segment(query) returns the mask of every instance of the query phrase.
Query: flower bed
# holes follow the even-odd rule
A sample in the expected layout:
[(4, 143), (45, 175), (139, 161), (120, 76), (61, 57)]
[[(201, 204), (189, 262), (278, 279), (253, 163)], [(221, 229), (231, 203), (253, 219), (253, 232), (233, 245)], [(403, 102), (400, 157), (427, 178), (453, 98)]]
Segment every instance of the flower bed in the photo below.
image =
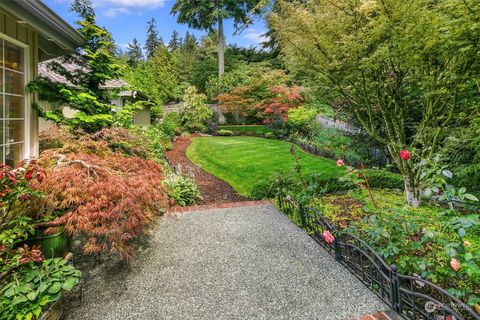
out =
[[(275, 203), (296, 223), (305, 229), (341, 263), (374, 291), (397, 312), (407, 319), (480, 319), (478, 264), (479, 225), (478, 215), (464, 216), (438, 209), (435, 213), (433, 208), (423, 208), (419, 213), (398, 207), (371, 215), (365, 212), (359, 216), (352, 215), (353, 224), (347, 228), (342, 227), (342, 219), (333, 222), (326, 216), (335, 218), (339, 215), (331, 208), (339, 209), (334, 203), (335, 196), (314, 202), (320, 210), (310, 206), (304, 206), (289, 196), (279, 194)], [(424, 219), (427, 209), (431, 212), (432, 219)], [(349, 216), (349, 209), (340, 209), (344, 216)], [(384, 200), (397, 202), (402, 197), (398, 195), (392, 199)], [(369, 204), (358, 199), (352, 199), (356, 206), (358, 203)], [(419, 273), (411, 272), (416, 269)]]

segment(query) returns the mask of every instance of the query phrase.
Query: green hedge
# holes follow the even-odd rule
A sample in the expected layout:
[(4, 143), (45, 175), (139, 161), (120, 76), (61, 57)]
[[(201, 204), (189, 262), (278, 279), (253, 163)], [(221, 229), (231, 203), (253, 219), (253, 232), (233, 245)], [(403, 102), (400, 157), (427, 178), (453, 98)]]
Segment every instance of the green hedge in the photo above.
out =
[(399, 174), (394, 173), (384, 170), (366, 169), (365, 173), (369, 180), (370, 187), (373, 188), (384, 189), (382, 188), (391, 189), (399, 189), (404, 190), (404, 184), (403, 177)]
[(259, 135), (263, 136), (267, 133), (272, 133), (272, 130), (267, 127), (268, 126), (260, 125), (239, 125), (237, 126), (219, 126), (219, 130), (227, 130), (231, 131), (235, 134), (240, 134)]
[(220, 136), (233, 136), (234, 134), (234, 132), (230, 130), (221, 129), (216, 133)]
[[(257, 182), (253, 187), (251, 193), (251, 198), (255, 200), (274, 198), (279, 191), (290, 194), (294, 196), (301, 192), (304, 187), (296, 174), (287, 174), (279, 173), (267, 179)], [(382, 170), (368, 169), (364, 171), (369, 180), (370, 187), (374, 189), (404, 189), (404, 184), (403, 179), (401, 175)], [(313, 174), (305, 177), (312, 191), (317, 195), (328, 193), (344, 191), (354, 188), (354, 186), (345, 184), (335, 177), (331, 178), (326, 178), (321, 175)]]

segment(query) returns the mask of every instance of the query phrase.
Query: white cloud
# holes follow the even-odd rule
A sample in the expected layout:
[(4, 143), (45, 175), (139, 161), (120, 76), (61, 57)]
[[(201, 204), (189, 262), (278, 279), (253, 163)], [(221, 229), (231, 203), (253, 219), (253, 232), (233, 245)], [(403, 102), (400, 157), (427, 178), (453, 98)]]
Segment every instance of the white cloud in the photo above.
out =
[(145, 8), (154, 9), (161, 7), (163, 7), (167, 0), (94, 0), (93, 3), (94, 5), (99, 7), (108, 6), (113, 6), (117, 8), (137, 8), (141, 9)]
[(117, 17), (118, 15), (125, 14), (130, 14), (130, 10), (126, 8), (118, 7), (120, 8), (109, 8), (105, 11), (103, 12), (103, 16), (104, 15), (111, 18)]
[(265, 36), (266, 31), (258, 31), (255, 29), (251, 28), (244, 31), (243, 37), (258, 45), (259, 44), (263, 42), (265, 42), (269, 40), (268, 37)]
[[(98, 13), (107, 17), (113, 18), (122, 15), (137, 14), (141, 14), (143, 10), (152, 10), (157, 9), (164, 6), (169, 0), (91, 0)], [(56, 3), (71, 3), (73, 0), (52, 0)]]

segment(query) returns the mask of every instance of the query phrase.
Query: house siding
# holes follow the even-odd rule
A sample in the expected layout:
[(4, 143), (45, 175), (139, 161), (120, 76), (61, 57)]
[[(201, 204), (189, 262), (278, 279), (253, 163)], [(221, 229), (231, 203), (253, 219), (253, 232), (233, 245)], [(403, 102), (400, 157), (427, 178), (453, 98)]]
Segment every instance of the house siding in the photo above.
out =
[[(39, 54), (38, 45), (38, 33), (26, 24), (16, 22), (20, 19), (15, 18), (12, 14), (8, 13), (1, 9), (0, 10), (0, 35), (5, 35), (28, 46), (28, 57), (27, 66), (28, 70), (25, 74), (26, 83), (36, 78), (37, 74), (38, 54)], [(30, 108), (29, 116), (25, 123), (28, 142), (25, 152), (25, 157), (34, 157), (38, 156), (38, 130), (39, 126), (38, 115), (29, 105), (35, 100), (35, 95), (26, 93), (25, 100), (28, 108)]]

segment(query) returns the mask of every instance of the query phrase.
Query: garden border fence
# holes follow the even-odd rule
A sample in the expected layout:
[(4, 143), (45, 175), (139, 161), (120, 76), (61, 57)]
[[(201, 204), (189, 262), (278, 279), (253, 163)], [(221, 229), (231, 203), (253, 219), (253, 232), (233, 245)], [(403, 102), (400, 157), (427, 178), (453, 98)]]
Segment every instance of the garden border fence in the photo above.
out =
[[(364, 241), (355, 235), (335, 229), (324, 217), (319, 210), (304, 206), (288, 195), (278, 194), (276, 198), (278, 206), (290, 219), (299, 225), (319, 244), (355, 276), (404, 319), (413, 320), (480, 320), (480, 315), (459, 299), (455, 297), (442, 288), (419, 277), (400, 274), (396, 265), (388, 265), (375, 250)], [(331, 243), (327, 243), (322, 234), (326, 229), (335, 237)]]
[[(325, 150), (319, 149), (312, 143), (307, 143), (301, 140), (291, 136), (289, 136), (282, 140), (295, 144), (305, 151), (314, 155), (319, 156), (330, 159), (337, 160), (338, 158), (332, 153)], [(392, 162), (390, 160), (386, 155), (380, 148), (369, 148), (371, 155), (369, 162), (372, 167), (384, 167)], [(361, 160), (352, 158), (345, 154), (342, 158), (345, 162), (355, 167), (362, 165), (363, 163)]]

